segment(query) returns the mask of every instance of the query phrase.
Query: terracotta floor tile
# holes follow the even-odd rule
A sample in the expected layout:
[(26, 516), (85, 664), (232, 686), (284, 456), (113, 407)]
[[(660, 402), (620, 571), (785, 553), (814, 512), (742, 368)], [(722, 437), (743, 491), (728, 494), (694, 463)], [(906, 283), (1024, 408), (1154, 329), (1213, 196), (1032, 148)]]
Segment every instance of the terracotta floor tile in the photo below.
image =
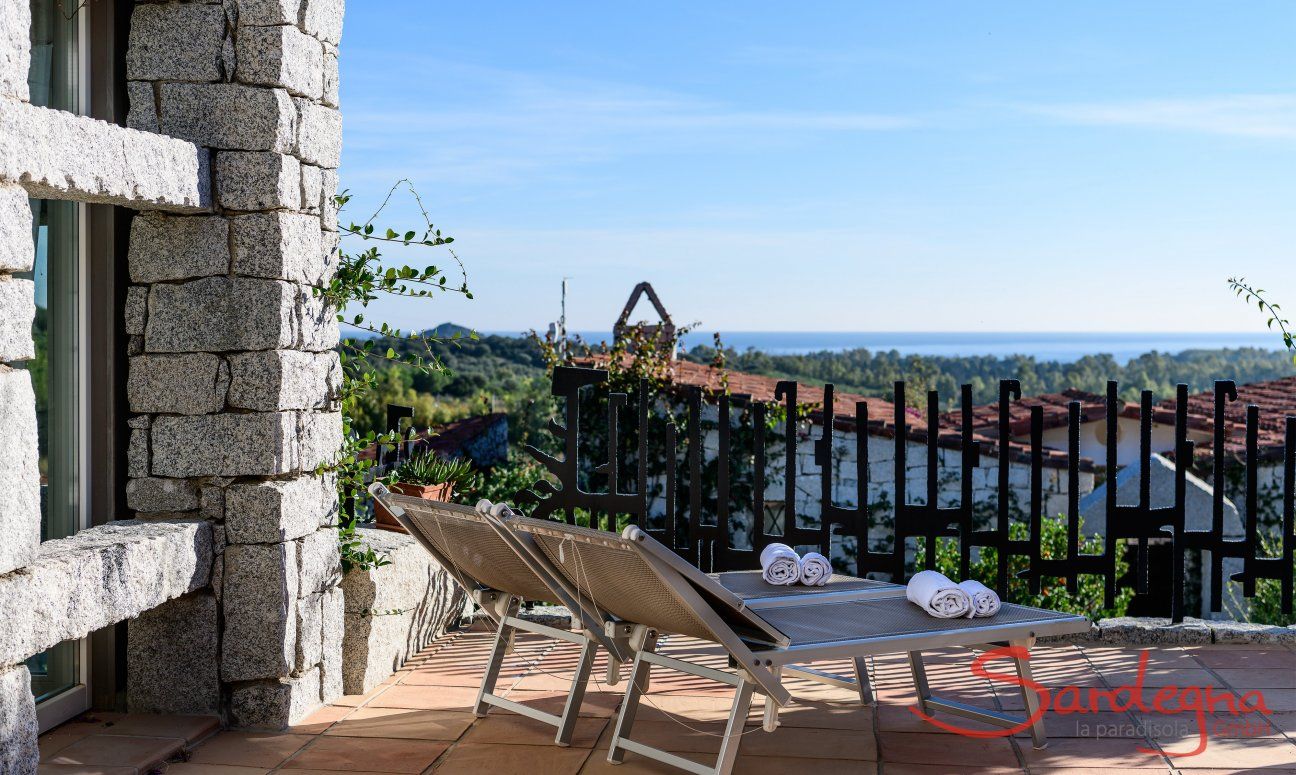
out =
[[(477, 721), (462, 737), (462, 743), (485, 744), (512, 744), (535, 745), (555, 744), (556, 728), (537, 720), (517, 715), (505, 714), (493, 714)], [(608, 723), (609, 719), (580, 717), (577, 721), (570, 746), (580, 748), (593, 748)]]
[(346, 706), (334, 705), (326, 705), (316, 710), (296, 725), (289, 728), (288, 732), (298, 734), (321, 734), (335, 723), (355, 712), (355, 708)]
[[(1213, 739), (1208, 741), (1205, 751), (1193, 756), (1178, 756), (1170, 758), (1174, 767), (1182, 771), (1190, 771), (1200, 769), (1255, 768), (1286, 767), (1296, 769), (1296, 744), (1284, 739)], [(1157, 741), (1164, 751), (1189, 752), (1196, 749), (1198, 742), (1195, 737), (1178, 741)]]
[(126, 714), (112, 714), (113, 719), (101, 719), (90, 714), (86, 714), (81, 717), (64, 723), (40, 735), (42, 739), (54, 736), (71, 739), (77, 739), (102, 732), (119, 717)]
[(357, 710), (347, 718), (333, 725), (325, 734), (331, 736), (360, 737), (376, 737), (398, 739), (410, 739), (449, 742), (460, 738), (476, 718), (471, 713), (455, 711), (424, 710), (366, 707)]
[(166, 775), (264, 775), (270, 771), (264, 768), (256, 767), (244, 767), (231, 765), (204, 764), (188, 762), (169, 764), (166, 770)]
[(41, 762), (46, 762), (51, 757), (76, 742), (96, 732), (99, 726), (81, 725), (86, 728), (64, 731), (61, 727), (39, 736), (38, 743)]
[[(446, 671), (438, 671), (419, 667), (402, 675), (399, 681), (400, 685), (431, 686), (456, 686), (478, 688), (483, 680), (484, 670)], [(514, 685), (521, 677), (521, 671), (507, 672), (502, 671), (497, 679), (496, 689), (505, 689)]]
[(543, 746), (508, 745), (481, 745), (462, 743), (454, 748), (435, 770), (436, 775), (479, 775), (483, 773), (525, 773), (529, 775), (574, 775), (579, 772), (590, 754), (590, 750), (581, 748), (563, 748), (551, 745)]
[(220, 722), (217, 717), (204, 715), (174, 715), (128, 714), (106, 725), (103, 734), (179, 738), (190, 744), (209, 737), (220, 729)]
[(116, 736), (100, 734), (82, 738), (63, 749), (49, 759), (50, 764), (118, 766), (146, 770), (158, 765), (180, 752), (184, 746), (184, 740), (174, 738)]
[(447, 686), (420, 686), (399, 685), (388, 688), (368, 702), (365, 707), (379, 707), (424, 710), (452, 710), (470, 712), (477, 698), (478, 689), (473, 687)]
[(1267, 717), (1268, 721), (1280, 731), (1290, 734), (1296, 734), (1296, 712), (1273, 712)]
[(668, 720), (675, 718), (690, 724), (705, 721), (722, 721), (728, 718), (732, 708), (731, 698), (701, 697), (686, 695), (649, 695), (641, 702), (637, 718), (644, 719)]
[(351, 707), (358, 707), (366, 703), (376, 692), (364, 695), (345, 695), (334, 700), (332, 704), (340, 706)]
[(41, 763), (38, 768), (38, 775), (137, 775), (137, 770), (132, 767), (113, 767), (94, 765), (62, 765)]
[(1275, 689), (1253, 686), (1251, 687), (1234, 687), (1233, 692), (1243, 694), (1255, 691), (1259, 691), (1268, 710), (1278, 712), (1296, 712), (1296, 689)]
[[(623, 762), (616, 766), (607, 761), (607, 748), (596, 748), (590, 754), (580, 771), (581, 775), (680, 775), (680, 770), (633, 753), (627, 753)], [(678, 753), (675, 754), (709, 767), (714, 765), (715, 754)], [(746, 775), (743, 770), (735, 768), (735, 774)], [(740, 756), (739, 761), (743, 761)]]
[[(1145, 686), (1159, 687), (1170, 686), (1189, 687), (1221, 686), (1221, 681), (1204, 668), (1192, 669), (1149, 669), (1143, 674), (1142, 683)], [(1134, 670), (1118, 670), (1104, 671), (1101, 676), (1113, 687), (1135, 685), (1138, 680), (1138, 671)]]
[[(1087, 713), (1061, 714), (1053, 712), (1047, 712), (1044, 717), (1046, 736), (1051, 740), (1055, 738), (1142, 738), (1147, 725), (1125, 713), (1105, 711), (1097, 713)], [(1030, 738), (1029, 729), (1016, 733), (1017, 738)]]
[(1040, 750), (1033, 749), (1028, 742), (1019, 747), (1032, 773), (1037, 768), (1118, 768), (1151, 769), (1164, 772), (1169, 769), (1160, 755), (1140, 752), (1139, 748), (1152, 748), (1146, 741), (1136, 738), (1104, 738), (1100, 739), (1082, 738), (1050, 739), (1047, 748)]
[(819, 758), (811, 762), (801, 758), (778, 756), (745, 756), (740, 753), (735, 765), (735, 772), (744, 775), (784, 775), (797, 772), (814, 773), (814, 775), (874, 775), (878, 771), (876, 762), (856, 760)]
[(449, 747), (449, 743), (415, 740), (321, 736), (290, 759), (284, 766), (284, 770), (293, 772), (304, 769), (321, 769), (347, 771), (363, 770), (373, 772), (400, 773), (420, 773), (427, 768)]
[[(679, 722), (639, 717), (631, 730), (630, 738), (640, 743), (673, 753), (682, 754), (707, 754), (714, 755), (718, 753), (725, 726), (723, 722), (707, 721), (687, 721)], [(614, 721), (606, 727), (596, 747), (606, 752), (609, 747), (614, 728)], [(745, 738), (762, 733), (758, 730), (747, 734)]]
[[(774, 733), (767, 733), (758, 727), (747, 727), (740, 750), (746, 756), (787, 756), (805, 759), (831, 759), (877, 761), (876, 737), (869, 731), (801, 728), (780, 726)], [(806, 764), (813, 770), (814, 764)]]
[[(844, 702), (798, 701), (780, 711), (779, 717), (781, 725), (791, 727), (811, 727), (823, 729), (847, 729), (861, 731), (872, 731), (876, 707), (861, 705), (855, 702)], [(754, 703), (751, 716), (758, 717), (764, 710)]]
[(278, 766), (314, 738), (306, 735), (265, 732), (224, 731), (197, 748), (190, 757), (190, 761), (196, 763), (223, 764), (270, 768)]
[(965, 775), (1019, 775), (1024, 772), (1021, 768), (997, 767), (980, 768), (973, 765), (935, 765), (887, 762), (883, 765), (886, 775)]
[[(881, 731), (943, 734), (953, 734), (915, 715), (910, 709), (913, 705), (886, 704), (879, 706), (877, 711), (878, 727)], [(993, 726), (969, 719), (957, 718), (957, 724), (970, 729), (993, 730)], [(941, 720), (949, 720), (947, 716)]]
[(1221, 668), (1214, 668), (1214, 672), (1227, 684), (1231, 686), (1262, 686), (1275, 689), (1286, 688), (1296, 688), (1296, 667), (1278, 668)]
[[(1010, 742), (1005, 739), (976, 739), (953, 735), (943, 735), (924, 733), (880, 732), (878, 736), (881, 743), (880, 757), (884, 763), (897, 762), (959, 766), (973, 762), (989, 767), (1016, 767), (1018, 761)], [(884, 764), (883, 771), (890, 772), (890, 764)]]
[[(532, 692), (513, 690), (506, 695), (507, 699), (554, 714), (561, 713), (567, 700), (567, 692)], [(608, 718), (615, 715), (623, 697), (619, 694), (587, 691), (583, 699), (578, 715), (591, 717)], [(492, 708), (491, 713), (511, 713), (507, 709)]]
[(1214, 668), (1237, 669), (1257, 668), (1272, 669), (1296, 669), (1296, 652), (1284, 649), (1246, 649), (1226, 648), (1224, 649), (1199, 649), (1192, 652), (1192, 656), (1207, 667)]
[(1154, 772), (1170, 772), (1169, 767), (1161, 770), (1150, 769), (1140, 769), (1121, 767), (1114, 768), (1100, 767), (1090, 768), (1086, 767), (1074, 768), (1054, 768), (1050, 767), (1038, 768), (1033, 767), (1031, 771), (1032, 775), (1147, 775)]

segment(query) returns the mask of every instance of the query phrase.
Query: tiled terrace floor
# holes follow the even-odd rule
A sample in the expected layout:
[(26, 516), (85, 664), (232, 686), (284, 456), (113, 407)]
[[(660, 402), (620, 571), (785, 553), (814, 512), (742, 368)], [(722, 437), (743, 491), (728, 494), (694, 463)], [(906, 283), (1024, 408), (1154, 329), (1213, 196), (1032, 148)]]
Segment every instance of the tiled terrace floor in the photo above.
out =
[[(907, 665), (899, 655), (870, 660), (878, 706), (867, 709), (852, 701), (852, 693), (808, 682), (792, 682), (796, 704), (782, 713), (782, 727), (771, 735), (760, 731), (757, 699), (735, 771), (742, 774), (921, 773), (1146, 773), (1179, 771), (1193, 775), (1258, 770), (1296, 773), (1296, 650), (1284, 646), (1155, 647), (1144, 684), (1147, 701), (1163, 686), (1215, 686), (1218, 692), (1261, 690), (1271, 716), (1215, 714), (1206, 751), (1190, 758), (1165, 755), (1195, 748), (1198, 728), (1190, 714), (1148, 716), (1107, 710), (1089, 715), (1048, 714), (1049, 748), (1036, 752), (1024, 733), (1016, 738), (974, 739), (939, 730), (908, 711), (915, 701)], [(552, 745), (552, 729), (498, 709), (482, 720), (468, 712), (490, 647), (490, 633), (473, 631), (451, 634), (432, 645), (385, 684), (367, 695), (347, 697), (285, 733), (226, 731), (179, 752), (165, 770), (176, 775), (309, 775), (313, 773), (525, 773), (529, 775), (678, 772), (628, 753), (626, 763), (616, 768), (605, 761), (611, 722), (621, 698), (620, 691), (593, 683), (571, 748)], [(636, 723), (634, 738), (709, 762), (730, 701), (723, 686), (655, 669), (650, 695)], [(1032, 661), (1036, 680), (1047, 686), (1112, 687), (1133, 682), (1139, 649), (1094, 646), (1037, 647)], [(576, 655), (575, 647), (527, 636), (508, 661), (497, 690), (520, 702), (557, 710)], [(933, 652), (928, 666), (934, 692), (986, 707), (1020, 709), (1020, 698), (1007, 687), (969, 674), (967, 652)], [(93, 767), (92, 756), (50, 742), (45, 760), (51, 773), (89, 772), (122, 775), (136, 771)], [(724, 667), (724, 656), (701, 643), (678, 640), (666, 643), (666, 651)], [(85, 751), (103, 750), (83, 742)]]

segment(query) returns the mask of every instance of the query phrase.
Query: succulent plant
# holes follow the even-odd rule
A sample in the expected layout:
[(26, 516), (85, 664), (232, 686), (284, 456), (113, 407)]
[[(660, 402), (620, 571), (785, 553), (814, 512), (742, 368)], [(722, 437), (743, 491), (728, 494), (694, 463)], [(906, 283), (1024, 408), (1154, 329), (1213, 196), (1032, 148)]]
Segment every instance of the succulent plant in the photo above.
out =
[(431, 451), (418, 452), (397, 466), (393, 472), (392, 479), (397, 482), (427, 486), (444, 483), (455, 484), (472, 475), (474, 469), (471, 462), (465, 458), (444, 458)]

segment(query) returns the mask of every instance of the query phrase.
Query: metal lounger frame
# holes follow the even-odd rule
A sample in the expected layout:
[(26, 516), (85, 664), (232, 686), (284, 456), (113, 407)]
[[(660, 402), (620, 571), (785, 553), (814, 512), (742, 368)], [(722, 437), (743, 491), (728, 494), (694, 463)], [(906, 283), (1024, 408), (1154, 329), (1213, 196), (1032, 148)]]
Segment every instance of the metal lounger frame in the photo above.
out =
[[(725, 647), (737, 669), (733, 672), (719, 671), (655, 652), (657, 639), (672, 628), (625, 622), (616, 625), (636, 654), (609, 749), (608, 761), (620, 764), (627, 750), (698, 775), (729, 775), (732, 771), (754, 692), (766, 695), (763, 727), (770, 732), (777, 727), (777, 711), (792, 699), (780, 680), (785, 670), (808, 671), (792, 663), (852, 658), (863, 677), (862, 660), (868, 654), (907, 653), (922, 712), (942, 711), (1005, 728), (1021, 725), (1038, 711), (1037, 697), (1024, 686), (1022, 690), (1027, 716), (1018, 717), (934, 696), (927, 681), (921, 651), (946, 647), (984, 649), (1008, 644), (1029, 649), (1038, 637), (1079, 632), (1089, 627), (1083, 616), (1058, 616), (1017, 623), (995, 623), (949, 630), (798, 645), (759, 617), (758, 609), (716, 592), (717, 584), (636, 526), (628, 526), (619, 538), (597, 539), (554, 523), (537, 524), (535, 520), (515, 519), (504, 522), (516, 532), (598, 543), (635, 552), (682, 605), (689, 606), (715, 637), (709, 639)], [(732, 685), (736, 691), (715, 765), (709, 767), (634, 740), (630, 736), (650, 670), (654, 665)], [(778, 633), (766, 643), (754, 643), (740, 635), (722, 615), (727, 607), (761, 631)], [(1029, 724), (1034, 746), (1040, 749), (1046, 745), (1042, 718)], [(1032, 680), (1028, 659), (1015, 658), (1016, 668), (1024, 683)], [(864, 606), (896, 599), (903, 592), (849, 602)], [(808, 597), (803, 606), (808, 609), (826, 604)], [(582, 594), (598, 599), (598, 589), (585, 589)], [(534, 544), (521, 543), (534, 554), (543, 555)], [(615, 601), (604, 598), (605, 607), (614, 607)], [(561, 574), (567, 571), (561, 564), (555, 566)]]
[[(570, 745), (598, 647), (602, 646), (609, 652), (607, 683), (614, 685), (619, 682), (620, 664), (630, 658), (631, 653), (624, 639), (607, 634), (607, 622), (599, 618), (576, 597), (571, 595), (568, 585), (543, 557), (535, 557), (520, 550), (512, 533), (500, 529), (499, 520), (485, 513), (456, 504), (436, 502), (428, 507), (450, 512), (460, 518), (477, 520), (489, 527), (501, 542), (524, 562), (528, 568), (581, 623), (582, 632), (578, 633), (523, 619), (518, 616), (522, 597), (507, 590), (494, 589), (479, 581), (439, 550), (382, 483), (370, 485), (370, 492), (409, 533), (465, 590), (497, 626), (489, 660), (472, 711), (482, 718), (493, 705), (556, 727), (555, 743), (565, 747)], [(505, 658), (513, 649), (514, 638), (518, 629), (580, 646), (581, 650), (562, 713), (553, 714), (498, 696), (494, 691)]]

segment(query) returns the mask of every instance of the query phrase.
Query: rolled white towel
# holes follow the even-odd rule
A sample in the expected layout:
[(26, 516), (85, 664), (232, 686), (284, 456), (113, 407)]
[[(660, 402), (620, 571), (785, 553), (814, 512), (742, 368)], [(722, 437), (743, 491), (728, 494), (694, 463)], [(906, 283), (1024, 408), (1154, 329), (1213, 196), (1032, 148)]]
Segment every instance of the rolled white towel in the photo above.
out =
[(988, 617), (996, 615), (1001, 607), (1001, 601), (997, 593), (980, 582), (975, 580), (966, 580), (959, 583), (959, 587), (968, 594), (972, 602), (969, 617)]
[(785, 544), (775, 543), (769, 545), (762, 550), (760, 557), (760, 562), (762, 570), (762, 579), (767, 583), (777, 585), (795, 585), (801, 580), (801, 560), (795, 551)]
[(805, 554), (801, 559), (801, 580), (803, 584), (810, 586), (824, 586), (832, 576), (833, 568), (829, 559), (820, 553), (811, 551)]
[(937, 571), (925, 570), (914, 575), (906, 586), (906, 595), (908, 600), (921, 607), (931, 615), (940, 618), (960, 618), (968, 616), (972, 603), (970, 596), (958, 585)]

